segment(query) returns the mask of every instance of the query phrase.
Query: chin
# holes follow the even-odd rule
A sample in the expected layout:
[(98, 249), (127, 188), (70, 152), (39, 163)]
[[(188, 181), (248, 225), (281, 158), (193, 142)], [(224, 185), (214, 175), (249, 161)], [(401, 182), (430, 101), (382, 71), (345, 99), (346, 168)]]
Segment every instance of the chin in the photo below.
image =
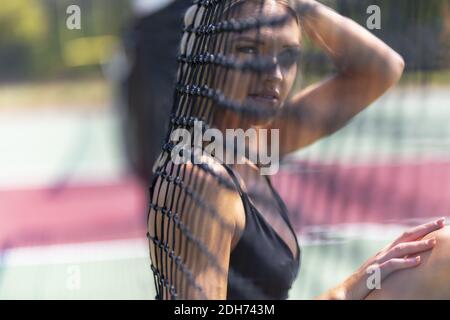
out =
[(269, 118), (261, 119), (258, 121), (252, 122), (251, 127), (254, 128), (259, 129), (266, 128), (272, 124), (275, 118), (273, 117)]
[[(266, 117), (257, 119), (253, 119), (253, 120), (249, 122), (251, 123), (251, 127), (258, 128), (263, 128), (268, 126), (273, 123), (274, 119), (275, 120), (276, 116), (272, 116), (270, 117)], [(260, 104), (257, 106), (261, 106), (262, 111), (263, 110), (267, 110), (267, 109), (271, 110), (278, 111), (282, 110), (284, 107), (284, 102), (275, 102), (277, 103), (270, 104), (266, 104), (264, 105)]]

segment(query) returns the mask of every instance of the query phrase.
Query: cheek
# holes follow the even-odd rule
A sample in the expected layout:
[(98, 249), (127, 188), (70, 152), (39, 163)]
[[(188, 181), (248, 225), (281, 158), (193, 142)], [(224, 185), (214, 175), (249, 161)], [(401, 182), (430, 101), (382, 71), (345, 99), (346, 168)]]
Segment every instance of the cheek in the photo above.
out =
[(221, 88), (226, 98), (235, 101), (242, 103), (245, 99), (251, 87), (254, 82), (250, 73), (237, 71), (233, 71), (228, 73), (224, 82), (224, 86)]
[(291, 90), (293, 86), (297, 76), (297, 70), (298, 68), (296, 63), (295, 65), (290, 68), (287, 70), (286, 70), (284, 79), (283, 90), (285, 94), (285, 96), (287, 96)]

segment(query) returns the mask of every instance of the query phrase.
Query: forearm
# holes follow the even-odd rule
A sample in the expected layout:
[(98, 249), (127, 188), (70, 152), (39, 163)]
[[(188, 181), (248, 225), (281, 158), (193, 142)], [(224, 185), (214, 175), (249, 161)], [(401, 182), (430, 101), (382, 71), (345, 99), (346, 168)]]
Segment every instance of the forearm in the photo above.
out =
[(314, 43), (325, 51), (333, 60), (339, 72), (354, 74), (364, 74), (384, 71), (395, 72), (400, 74), (403, 69), (403, 60), (398, 54), (383, 42), (357, 23), (339, 14), (330, 8), (314, 0), (293, 0), (296, 2), (301, 23), (307, 35)]

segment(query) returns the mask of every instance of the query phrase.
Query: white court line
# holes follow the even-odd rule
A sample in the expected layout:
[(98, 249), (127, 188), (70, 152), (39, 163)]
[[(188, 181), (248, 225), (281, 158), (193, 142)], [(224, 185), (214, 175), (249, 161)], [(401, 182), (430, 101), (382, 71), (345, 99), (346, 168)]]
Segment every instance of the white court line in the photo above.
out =
[(94, 182), (105, 183), (118, 181), (128, 172), (120, 140), (120, 120), (117, 114), (110, 110), (72, 110), (56, 111), (52, 109), (40, 109), (31, 111), (20, 110), (8, 112), (0, 112), (0, 189), (10, 190), (15, 189), (48, 187), (69, 180), (74, 183)]
[(148, 241), (144, 238), (133, 239), (84, 243), (28, 247), (6, 250), (0, 262), (5, 267), (28, 266), (56, 264), (80, 263), (141, 258), (149, 258), (148, 247)]
[(298, 237), (300, 245), (324, 245), (341, 244), (346, 242), (358, 240), (387, 241), (396, 239), (403, 232), (412, 227), (441, 218), (443, 216), (439, 216), (435, 217), (430, 217), (398, 220), (392, 221), (386, 221), (382, 224), (376, 223), (351, 223), (327, 225), (306, 226)]

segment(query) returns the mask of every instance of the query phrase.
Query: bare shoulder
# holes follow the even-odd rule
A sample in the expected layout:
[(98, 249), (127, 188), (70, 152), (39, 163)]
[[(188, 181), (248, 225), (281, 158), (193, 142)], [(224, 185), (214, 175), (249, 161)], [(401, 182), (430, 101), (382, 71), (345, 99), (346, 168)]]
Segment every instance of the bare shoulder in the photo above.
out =
[(192, 201), (204, 212), (209, 212), (214, 215), (227, 225), (232, 226), (235, 230), (237, 239), (240, 233), (243, 229), (245, 222), (245, 213), (241, 198), (234, 182), (229, 174), (222, 164), (211, 156), (203, 155), (200, 159), (200, 164), (195, 164), (191, 162), (184, 164), (175, 164), (170, 161), (164, 166), (164, 174), (160, 178), (156, 184), (157, 189), (162, 191), (158, 195), (154, 194), (153, 201), (171, 203), (170, 198), (177, 195), (173, 182), (178, 178), (178, 184), (182, 183), (182, 188), (189, 193)]
[(424, 239), (435, 237), (437, 241), (435, 247), (431, 250), (420, 254), (421, 258), (421, 264), (414, 268), (398, 271), (386, 278), (381, 285), (381, 289), (373, 291), (366, 299), (450, 299), (450, 286), (447, 284), (450, 283), (450, 227), (446, 226), (425, 236)]
[[(207, 193), (202, 195), (211, 200), (212, 204), (217, 210), (220, 216), (233, 225), (234, 230), (231, 247), (232, 249), (236, 245), (245, 226), (245, 213), (243, 203), (236, 185), (232, 178), (226, 169), (218, 160), (204, 154), (201, 158), (201, 163), (205, 165), (200, 170), (199, 176), (207, 176), (205, 179), (205, 192)], [(194, 170), (195, 165), (191, 164), (187, 170)]]

